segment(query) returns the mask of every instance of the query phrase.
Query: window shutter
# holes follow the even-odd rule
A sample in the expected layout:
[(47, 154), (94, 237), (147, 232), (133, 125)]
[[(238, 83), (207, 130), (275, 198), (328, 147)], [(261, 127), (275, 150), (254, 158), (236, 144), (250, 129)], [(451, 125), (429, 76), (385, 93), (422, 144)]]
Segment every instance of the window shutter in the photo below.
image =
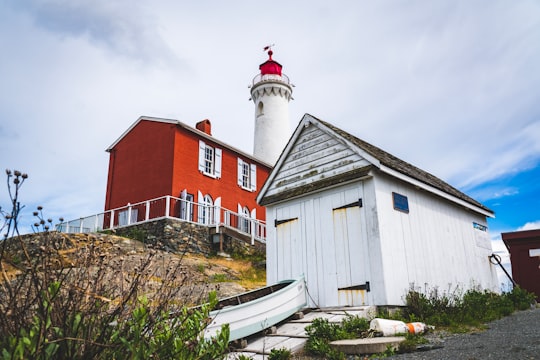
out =
[(218, 148), (215, 148), (215, 175), (217, 178), (221, 178), (222, 160), (222, 150)]
[(238, 186), (242, 187), (243, 183), (243, 160), (239, 158), (237, 158), (238, 162), (237, 163), (237, 182)]
[(205, 168), (205, 150), (206, 146), (204, 142), (201, 140), (199, 140), (199, 156), (198, 169), (200, 172), (204, 172)]
[(250, 172), (251, 170), (250, 178), (251, 183), (250, 185), (251, 187), (251, 191), (256, 191), (257, 186), (256, 179), (256, 165), (254, 164), (250, 164)]
[(197, 218), (197, 222), (201, 222), (201, 219), (204, 218), (204, 202), (205, 204), (203, 193), (202, 195), (201, 191), (198, 191), (197, 203), (198, 205)]

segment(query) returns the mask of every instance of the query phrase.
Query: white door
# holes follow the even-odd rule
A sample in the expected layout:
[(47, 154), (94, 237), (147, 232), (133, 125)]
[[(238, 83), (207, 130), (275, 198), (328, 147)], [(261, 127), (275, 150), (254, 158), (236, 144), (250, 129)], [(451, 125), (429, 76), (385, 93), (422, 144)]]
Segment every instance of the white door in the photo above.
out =
[(365, 229), (362, 226), (367, 223), (363, 220), (362, 204), (362, 200), (359, 196), (353, 199), (349, 196), (340, 196), (343, 204), (332, 209), (334, 240), (337, 288), (339, 305), (343, 305), (354, 306), (367, 304), (367, 294), (370, 290), (369, 275), (369, 256)]
[(277, 265), (277, 276), (278, 280), (290, 279), (297, 277), (303, 273), (302, 265), (300, 224), (299, 214), (299, 206), (295, 205), (278, 209), (276, 221), (274, 225), (276, 226), (276, 253), (275, 253)]

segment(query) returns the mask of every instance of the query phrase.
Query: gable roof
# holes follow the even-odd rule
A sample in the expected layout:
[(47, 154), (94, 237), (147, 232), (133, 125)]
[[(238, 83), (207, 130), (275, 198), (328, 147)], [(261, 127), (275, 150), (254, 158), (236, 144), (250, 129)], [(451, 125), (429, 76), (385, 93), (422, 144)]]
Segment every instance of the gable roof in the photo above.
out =
[(269, 164), (262, 160), (257, 158), (252, 155), (247, 153), (221, 141), (210, 135), (206, 134), (206, 133), (177, 120), (171, 119), (160, 118), (145, 116), (140, 116), (125, 132), (107, 148), (106, 151), (109, 152), (129, 133), (142, 121), (149, 121), (153, 122), (169, 124), (173, 124), (177, 126), (195, 134), (200, 137), (208, 140), (222, 147), (222, 148), (226, 148), (236, 153), (241, 155), (246, 158), (265, 166), (271, 169), (272, 165)]
[[(366, 142), (327, 122), (316, 118), (309, 114), (305, 114), (292, 136), (259, 194), (257, 198), (257, 202), (267, 204), (274, 201), (265, 197), (270, 185), (283, 164), (287, 155), (300, 135), (304, 127), (312, 124), (344, 141), (360, 152), (362, 156), (370, 162), (372, 166), (335, 176), (331, 179), (324, 179), (326, 187), (332, 182), (339, 183), (364, 176), (374, 167), (383, 172), (442, 197), (490, 217), (494, 217), (494, 212), (477, 201), (435, 176), (371, 144)], [(287, 198), (308, 192), (299, 188), (298, 194), (288, 193)], [(311, 184), (310, 188), (316, 188)]]

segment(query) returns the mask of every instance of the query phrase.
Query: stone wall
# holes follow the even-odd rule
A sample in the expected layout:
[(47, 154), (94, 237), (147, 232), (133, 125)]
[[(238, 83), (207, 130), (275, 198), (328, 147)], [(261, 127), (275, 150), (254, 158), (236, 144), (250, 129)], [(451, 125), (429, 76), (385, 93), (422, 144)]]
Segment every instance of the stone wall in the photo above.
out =
[[(219, 251), (219, 243), (213, 243), (209, 227), (174, 219), (161, 219), (154, 221), (146, 222), (141, 224), (137, 224), (116, 229), (116, 234), (138, 240), (154, 248), (174, 252), (185, 252), (207, 256), (214, 255)], [(234, 239), (228, 236), (223, 236), (224, 240), (223, 249), (226, 253), (252, 256), (255, 255), (265, 257), (265, 244), (256, 241), (254, 246), (241, 240)]]
[(259, 256), (266, 257), (266, 248), (265, 244), (255, 241), (254, 245), (241, 240), (235, 239), (229, 236), (225, 236), (225, 239), (223, 247), (224, 252), (230, 254), (240, 254), (250, 256)]
[(161, 219), (159, 220), (142, 223), (116, 229), (116, 234), (122, 236), (133, 238), (143, 242), (154, 248), (160, 249), (172, 252), (186, 252), (208, 256), (216, 252), (211, 241), (208, 227), (173, 219)]

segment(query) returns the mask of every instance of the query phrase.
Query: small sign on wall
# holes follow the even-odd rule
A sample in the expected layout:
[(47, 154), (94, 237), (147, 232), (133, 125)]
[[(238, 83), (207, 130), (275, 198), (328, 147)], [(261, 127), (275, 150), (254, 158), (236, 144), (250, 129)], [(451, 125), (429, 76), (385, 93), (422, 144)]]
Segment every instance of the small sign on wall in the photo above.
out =
[(405, 213), (409, 213), (409, 210), (408, 199), (406, 196), (393, 192), (392, 191), (393, 201), (393, 205), (394, 209)]
[(488, 232), (487, 231), (488, 229), (486, 225), (481, 224), (474, 222), (473, 223), (473, 227), (475, 230), (475, 242), (477, 246), (485, 249), (489, 252), (492, 250), (491, 243)]

